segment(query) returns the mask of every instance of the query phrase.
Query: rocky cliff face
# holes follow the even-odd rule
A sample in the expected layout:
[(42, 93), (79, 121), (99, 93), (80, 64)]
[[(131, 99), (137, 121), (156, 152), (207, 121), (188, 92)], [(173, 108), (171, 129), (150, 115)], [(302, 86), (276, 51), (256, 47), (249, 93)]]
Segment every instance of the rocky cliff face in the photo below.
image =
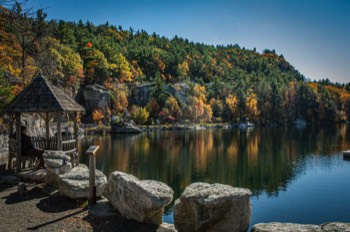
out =
[(87, 110), (101, 109), (105, 109), (106, 107), (110, 107), (110, 100), (109, 91), (105, 88), (99, 85), (95, 84), (94, 85), (90, 85), (85, 87), (84, 94), (85, 106)]
[[(146, 106), (149, 101), (152, 97), (151, 94), (151, 90), (153, 86), (153, 84), (145, 84), (143, 85), (131, 85), (129, 86), (130, 94), (129, 101), (130, 105), (134, 104), (142, 106)], [(165, 90), (168, 94), (173, 96), (177, 98), (181, 103), (182, 104), (187, 104), (188, 102), (188, 96), (189, 88), (186, 83), (178, 83), (171, 85), (167, 85), (165, 86)]]

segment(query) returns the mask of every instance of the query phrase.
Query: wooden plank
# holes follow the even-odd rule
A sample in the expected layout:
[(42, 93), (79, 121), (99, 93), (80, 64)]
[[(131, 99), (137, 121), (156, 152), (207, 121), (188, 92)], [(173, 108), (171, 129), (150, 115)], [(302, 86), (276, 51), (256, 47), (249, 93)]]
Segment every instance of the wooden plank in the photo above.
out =
[(86, 154), (90, 155), (91, 154), (95, 155), (96, 152), (99, 148), (98, 144), (97, 146), (95, 145), (91, 145), (93, 146), (90, 146), (86, 152)]
[(64, 151), (62, 151), (66, 154), (69, 154), (77, 151), (77, 149), (75, 148), (70, 150)]
[(76, 140), (74, 139), (70, 140), (66, 140), (62, 141), (62, 144), (65, 144), (76, 143)]

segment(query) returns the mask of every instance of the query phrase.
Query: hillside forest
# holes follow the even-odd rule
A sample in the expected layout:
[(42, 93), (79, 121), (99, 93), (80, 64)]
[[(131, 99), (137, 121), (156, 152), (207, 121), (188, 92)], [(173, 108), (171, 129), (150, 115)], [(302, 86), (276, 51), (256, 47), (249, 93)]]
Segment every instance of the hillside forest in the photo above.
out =
[[(25, 9), (25, 5), (13, 1), (1, 0), (0, 11), (0, 112), (32, 80), (39, 71), (54, 84), (73, 97), (84, 106), (83, 92), (87, 85), (97, 84), (109, 90), (111, 102), (109, 106), (90, 110), (82, 117), (83, 121), (95, 121), (99, 123), (107, 123), (115, 116), (129, 115), (137, 124), (172, 123), (181, 122), (202, 123), (239, 122), (247, 119), (260, 125), (290, 123), (299, 118), (305, 119), (309, 123), (325, 124), (343, 122), (350, 120), (350, 83), (333, 83), (328, 79), (313, 81), (306, 78), (300, 73), (281, 55), (272, 50), (266, 49), (261, 53), (254, 49), (250, 50), (238, 45), (209, 45), (193, 42), (181, 37), (167, 38), (156, 33), (150, 34), (143, 30), (126, 29), (107, 23), (100, 25), (82, 21), (74, 22), (59, 20), (47, 20), (47, 14), (41, 9), (35, 12)], [(148, 86), (146, 102), (133, 101), (132, 90), (141, 86)]]

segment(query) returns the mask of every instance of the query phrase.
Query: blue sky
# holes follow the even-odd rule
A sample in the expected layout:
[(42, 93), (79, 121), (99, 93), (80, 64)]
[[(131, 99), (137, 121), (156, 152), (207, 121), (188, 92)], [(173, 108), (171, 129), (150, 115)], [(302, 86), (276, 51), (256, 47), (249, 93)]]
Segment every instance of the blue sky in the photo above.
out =
[(335, 82), (350, 83), (350, 1), (345, 0), (212, 0), (101, 0), (29, 0), (27, 6), (36, 9), (43, 7), (48, 14), (48, 19), (60, 19), (74, 21), (81, 19), (85, 21), (89, 20), (95, 24), (99, 24), (107, 22), (125, 28), (143, 29), (150, 33), (155, 33), (171, 38), (176, 35), (196, 42), (202, 42), (208, 44), (236, 44), (251, 49), (255, 48), (261, 53), (265, 48), (275, 49), (278, 54), (283, 54), (288, 61), (309, 79), (317, 79), (328, 78)]

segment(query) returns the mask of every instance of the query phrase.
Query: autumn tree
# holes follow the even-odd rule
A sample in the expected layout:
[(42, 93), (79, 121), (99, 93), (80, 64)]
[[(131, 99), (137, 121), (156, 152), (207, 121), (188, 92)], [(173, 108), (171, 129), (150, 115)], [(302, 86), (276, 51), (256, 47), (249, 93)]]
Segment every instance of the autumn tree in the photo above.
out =
[(229, 94), (226, 98), (225, 103), (224, 113), (226, 118), (230, 121), (234, 121), (237, 119), (239, 119), (239, 114), (238, 101), (237, 97), (232, 95), (233, 94)]
[(51, 81), (57, 85), (60, 85), (67, 88), (68, 87), (72, 88), (74, 97), (76, 91), (79, 78), (83, 78), (83, 71), (82, 62), (79, 55), (76, 53), (69, 47), (63, 45), (57, 40), (50, 37), (44, 38), (40, 50), (40, 55), (36, 59), (36, 66), (41, 69), (44, 75), (48, 77)]
[(175, 97), (171, 96), (170, 96), (165, 103), (165, 105), (162, 110), (164, 112), (163, 114), (165, 118), (171, 118), (175, 120), (180, 118), (182, 115), (182, 111)]
[(90, 44), (86, 44), (87, 48), (86, 55), (84, 62), (84, 69), (86, 77), (85, 80), (89, 83), (93, 83), (95, 82), (99, 84), (103, 84), (108, 77), (109, 73), (109, 65), (107, 60), (102, 52), (97, 49), (87, 46)]
[(224, 105), (222, 101), (218, 99), (212, 98), (210, 101), (210, 105), (212, 109), (213, 115), (214, 117), (218, 117), (218, 118), (222, 116), (224, 107)]
[(246, 104), (246, 115), (249, 119), (253, 119), (256, 120), (259, 114), (258, 105), (257, 95), (252, 91), (248, 91), (250, 92), (248, 96), (247, 95)]
[(20, 47), (21, 52), (20, 55), (20, 65), (21, 71), (20, 75), (23, 77), (29, 77), (34, 74), (31, 69), (27, 70), (29, 64), (32, 64), (33, 62), (28, 63), (28, 59), (37, 52), (38, 45), (40, 44), (40, 40), (45, 36), (46, 32), (46, 23), (45, 19), (48, 15), (40, 8), (35, 14), (29, 10), (23, 9), (23, 5), (20, 3), (15, 1), (9, 8), (1, 8), (0, 15), (3, 27), (5, 31), (14, 35), (15, 40)]
[(147, 121), (149, 117), (149, 113), (145, 107), (141, 107), (134, 105), (130, 108), (130, 113), (131, 115), (133, 120), (138, 124), (143, 124)]
[(113, 76), (117, 77), (118, 78), (120, 82), (131, 82), (133, 79), (133, 74), (130, 67), (129, 63), (124, 56), (120, 53), (118, 54), (116, 58), (115, 63), (112, 63), (110, 66), (111, 71), (112, 69)]
[(98, 110), (94, 110), (96, 111), (93, 111), (92, 116), (94, 121), (96, 122), (100, 125), (104, 124), (103, 123), (102, 121), (104, 118), (105, 117), (102, 111)]

